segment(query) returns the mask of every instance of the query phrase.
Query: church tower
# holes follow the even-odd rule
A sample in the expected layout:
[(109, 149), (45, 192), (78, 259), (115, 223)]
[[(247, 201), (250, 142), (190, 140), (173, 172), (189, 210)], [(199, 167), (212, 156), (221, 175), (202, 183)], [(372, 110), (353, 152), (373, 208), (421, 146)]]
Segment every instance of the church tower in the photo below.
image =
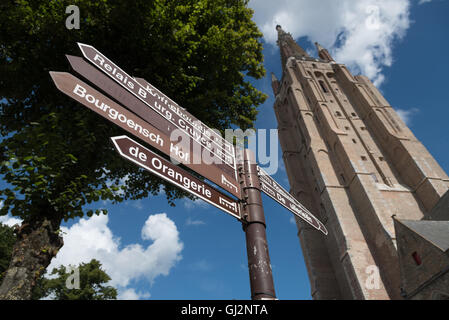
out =
[(312, 57), (293, 40), (292, 35), (277, 27), (283, 72), (281, 81), (272, 73), (272, 84), (275, 97), (274, 109), (277, 117), (280, 141), (292, 194), (324, 223), (329, 232), (327, 238), (297, 218), (298, 234), (308, 271), (313, 299), (402, 299), (406, 297), (401, 279), (401, 270), (395, 231), (395, 220), (418, 221), (429, 219), (433, 209), (448, 189), (449, 183), (448, 177), (426, 148), (417, 139), (388, 102), (366, 76), (352, 76), (345, 65), (335, 62), (328, 51), (316, 43), (319, 58)]

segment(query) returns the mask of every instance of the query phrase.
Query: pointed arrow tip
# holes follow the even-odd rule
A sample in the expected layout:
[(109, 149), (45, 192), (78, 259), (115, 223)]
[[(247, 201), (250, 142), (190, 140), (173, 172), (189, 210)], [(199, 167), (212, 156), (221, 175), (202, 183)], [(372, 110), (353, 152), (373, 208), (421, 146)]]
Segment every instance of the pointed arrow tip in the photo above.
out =
[(79, 42), (77, 42), (77, 44), (81, 51), (83, 55), (84, 57), (85, 55), (84, 48), (93, 48), (92, 46)]
[(135, 142), (126, 135), (122, 135), (120, 136), (110, 137), (110, 138), (116, 149), (119, 153), (119, 154), (123, 156), (124, 154), (117, 141), (123, 139), (127, 139)]
[(61, 77), (64, 73), (65, 72), (50, 71), (49, 73), (54, 83), (58, 90), (63, 91), (59, 85), (59, 81)]

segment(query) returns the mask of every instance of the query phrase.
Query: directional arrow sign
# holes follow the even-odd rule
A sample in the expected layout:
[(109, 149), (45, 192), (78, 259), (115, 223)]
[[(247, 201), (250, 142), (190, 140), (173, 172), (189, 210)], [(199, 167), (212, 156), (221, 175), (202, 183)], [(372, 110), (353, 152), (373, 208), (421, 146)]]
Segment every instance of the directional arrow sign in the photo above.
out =
[(279, 203), (301, 219), (305, 221), (312, 226), (326, 235), (328, 234), (328, 232), (324, 225), (314, 216), (298, 201), (291, 195), (262, 169), (263, 168), (258, 167), (259, 177), (261, 186), (261, 190), (270, 197)]
[[(121, 86), (116, 82), (80, 57), (67, 55), (67, 58), (72, 68), (78, 73), (105, 92), (134, 113), (161, 131), (169, 137), (178, 127), (154, 110), (130, 92)], [(224, 161), (227, 159), (214, 143), (210, 148), (215, 149), (213, 153), (215, 160), (210, 164), (217, 167), (230, 177), (235, 177), (235, 169)], [(201, 163), (203, 153), (212, 152), (186, 134), (183, 135), (194, 143), (189, 143), (191, 153), (197, 155), (198, 160), (197, 163)], [(166, 114), (169, 118), (173, 118), (170, 111), (164, 109), (160, 109), (166, 112)], [(220, 159), (216, 158), (217, 155)]]
[[(110, 78), (156, 113), (158, 117), (154, 117), (154, 121), (158, 121), (158, 118), (164, 119), (172, 125), (174, 129), (178, 129), (192, 140), (194, 147), (198, 144), (197, 150), (200, 150), (200, 156), (205, 155), (211, 158), (212, 164), (219, 164), (224, 174), (220, 180), (214, 180), (205, 175), (205, 177), (209, 179), (221, 187), (240, 198), (240, 186), (238, 182), (238, 177), (234, 146), (221, 137), (219, 139), (219, 134), (206, 126), (155, 88), (147, 86), (143, 86), (100, 52), (92, 46), (79, 43), (79, 46), (85, 58), (95, 67)], [(121, 101), (127, 108), (136, 113), (142, 111), (136, 110), (135, 103), (127, 104)], [(113, 97), (119, 99), (121, 96), (117, 94)], [(142, 117), (143, 113), (137, 113)]]
[(238, 202), (231, 198), (223, 194), (211, 186), (200, 180), (181, 168), (164, 159), (138, 143), (126, 136), (111, 137), (111, 139), (120, 155), (161, 178), (183, 189), (222, 210), (240, 220), (240, 207)]
[[(200, 163), (195, 163), (193, 152), (180, 152), (175, 144), (163, 130), (159, 130), (161, 127), (159, 122), (155, 121), (149, 122), (145, 121), (85, 83), (72, 75), (68, 73), (60, 72), (49, 72), (52, 78), (59, 90), (82, 104), (98, 114), (122, 128), (138, 138), (154, 147), (215, 183), (237, 197), (241, 196), (240, 191), (237, 187), (238, 184), (233, 184), (233, 176), (229, 175), (218, 167), (213, 164), (208, 165)], [(157, 129), (153, 123), (158, 124)]]
[(224, 159), (232, 160), (228, 157), (235, 158), (235, 150), (233, 145), (222, 137), (220, 133), (211, 129), (188, 112), (183, 108), (182, 108), (156, 88), (144, 79), (140, 78), (136, 78), (134, 79), (152, 95), (150, 96), (156, 97), (171, 109), (178, 116), (175, 121), (178, 125), (178, 127), (184, 128), (190, 126), (193, 130), (192, 136), (197, 136), (201, 135), (201, 141), (208, 146), (214, 149), (218, 154), (223, 152), (228, 156)]

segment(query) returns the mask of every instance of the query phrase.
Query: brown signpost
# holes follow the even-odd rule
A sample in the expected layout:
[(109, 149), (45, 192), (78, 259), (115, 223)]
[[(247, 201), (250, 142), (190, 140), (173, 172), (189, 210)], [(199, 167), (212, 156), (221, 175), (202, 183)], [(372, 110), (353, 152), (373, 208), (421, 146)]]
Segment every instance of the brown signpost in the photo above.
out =
[[(192, 154), (199, 154), (202, 161), (206, 154), (212, 164), (220, 165), (220, 167), (225, 174), (219, 179), (212, 180), (208, 176), (204, 176), (239, 198), (241, 193), (237, 177), (237, 167), (234, 146), (222, 138), (218, 139), (219, 134), (206, 126), (167, 97), (155, 88), (144, 87), (138, 82), (96, 49), (91, 46), (78, 43), (79, 46), (85, 58), (100, 71), (116, 82), (124, 89), (146, 105), (147, 109), (151, 109), (158, 114), (160, 118), (164, 119), (172, 125), (171, 130), (178, 129), (191, 139), (193, 147), (197, 151)], [(72, 65), (76, 71), (81, 73), (87, 78), (92, 71), (87, 72)], [(126, 104), (122, 101), (131, 111), (136, 112), (134, 107), (137, 103)], [(120, 98), (117, 93), (114, 98)], [(75, 61), (69, 57), (69, 61)]]
[(189, 123), (198, 134), (201, 134), (206, 144), (210, 145), (211, 144), (218, 146), (220, 150), (224, 152), (230, 156), (235, 156), (235, 149), (233, 145), (222, 137), (220, 133), (215, 131), (211, 129), (187, 111), (179, 106), (155, 87), (149, 83), (149, 82), (142, 78), (135, 77), (134, 79), (152, 95), (150, 96), (156, 97), (175, 111), (178, 116), (177, 122), (181, 125), (183, 121)]
[(240, 220), (240, 206), (237, 201), (225, 195), (206, 183), (200, 180), (181, 168), (164, 159), (140, 144), (126, 136), (111, 137), (115, 147), (121, 156), (147, 170), (161, 178), (200, 198), (227, 213)]
[(239, 190), (233, 187), (227, 182), (233, 178), (231, 177), (218, 167), (212, 164), (208, 165), (200, 163), (195, 163), (193, 152), (182, 152), (176, 145), (165, 133), (152, 126), (155, 121), (157, 124), (157, 118), (150, 124), (140, 118), (112, 100), (108, 98), (79, 79), (68, 73), (58, 72), (51, 72), (50, 74), (58, 89), (70, 97), (74, 99), (130, 133), (148, 143), (159, 150), (215, 183), (232, 194), (240, 198)]
[(314, 216), (298, 201), (264, 171), (262, 168), (258, 167), (259, 177), (262, 191), (294, 214), (311, 225), (316, 229), (327, 235), (328, 232), (324, 225)]
[[(151, 124), (169, 137), (178, 128), (165, 118), (155, 111), (147, 106), (147, 105), (124, 88), (82, 58), (81, 57), (66, 55), (71, 66), (75, 71), (93, 84), (100, 88), (106, 93), (144, 120)], [(210, 164), (217, 167), (231, 177), (235, 177), (235, 169), (230, 165), (225, 163), (226, 158), (219, 153), (213, 153), (214, 161)], [(211, 152), (195, 141), (189, 136), (185, 135), (186, 139), (194, 142), (188, 144), (191, 153), (198, 157), (192, 159), (199, 164), (203, 160), (201, 156), (206, 152)], [(171, 113), (166, 114), (172, 119)], [(214, 155), (217, 154), (219, 158)]]

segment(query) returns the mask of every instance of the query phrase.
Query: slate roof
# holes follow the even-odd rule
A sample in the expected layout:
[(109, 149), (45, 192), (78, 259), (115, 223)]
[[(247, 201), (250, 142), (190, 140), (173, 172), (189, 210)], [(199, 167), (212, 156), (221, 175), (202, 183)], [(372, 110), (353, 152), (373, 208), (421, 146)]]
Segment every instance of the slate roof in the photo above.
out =
[(449, 221), (425, 221), (397, 220), (401, 223), (440, 249), (444, 252), (449, 251)]

